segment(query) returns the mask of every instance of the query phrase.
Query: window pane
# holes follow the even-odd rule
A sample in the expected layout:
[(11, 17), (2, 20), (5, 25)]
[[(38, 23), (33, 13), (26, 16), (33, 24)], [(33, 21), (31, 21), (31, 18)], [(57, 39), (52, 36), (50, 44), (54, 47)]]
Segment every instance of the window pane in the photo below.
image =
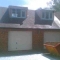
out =
[(42, 12), (42, 18), (45, 18), (45, 14), (46, 13)]
[(12, 17), (17, 17), (16, 10), (17, 9), (12, 9)]
[(52, 19), (52, 11), (50, 14), (50, 19)]
[(14, 9), (12, 9), (12, 13), (15, 14), (16, 12), (16, 10)]
[(17, 16), (20, 17), (21, 17), (21, 9), (17, 9)]
[(46, 19), (49, 19), (49, 12), (46, 12)]
[(22, 11), (22, 17), (25, 17), (25, 11)]

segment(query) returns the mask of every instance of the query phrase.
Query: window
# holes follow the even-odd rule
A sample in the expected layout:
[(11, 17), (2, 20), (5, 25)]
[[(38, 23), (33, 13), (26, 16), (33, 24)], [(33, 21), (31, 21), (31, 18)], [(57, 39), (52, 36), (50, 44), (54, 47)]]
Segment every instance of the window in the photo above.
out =
[(45, 18), (45, 14), (46, 13), (42, 12), (42, 18)]
[(23, 9), (22, 13), (22, 17), (25, 17), (25, 11)]
[(14, 9), (12, 9), (12, 17), (17, 17), (16, 10)]
[(45, 20), (52, 20), (52, 12), (47, 11), (49, 12), (44, 11), (46, 12), (42, 12), (42, 19)]
[(49, 12), (46, 12), (46, 19), (49, 19)]
[(50, 19), (52, 19), (52, 13), (50, 13)]
[(12, 17), (19, 18), (25, 18), (26, 16), (26, 11), (21, 9), (12, 9)]
[(15, 9), (12, 9), (12, 13), (15, 14)]
[(18, 15), (16, 16), (21, 17), (21, 9), (17, 9), (17, 13)]

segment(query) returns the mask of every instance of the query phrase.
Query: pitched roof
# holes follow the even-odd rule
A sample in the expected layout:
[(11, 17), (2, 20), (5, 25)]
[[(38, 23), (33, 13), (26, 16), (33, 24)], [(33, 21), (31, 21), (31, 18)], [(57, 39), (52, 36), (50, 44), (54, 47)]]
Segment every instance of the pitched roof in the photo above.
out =
[(4, 23), (0, 23), (0, 27), (7, 28), (31, 28), (36, 29), (34, 28), (38, 29), (36, 28), (41, 29), (60, 29), (59, 25), (57, 25), (55, 20), (56, 18), (55, 17), (57, 16), (54, 16), (54, 21), (52, 25), (44, 25), (34, 24), (35, 22), (35, 10), (28, 10), (27, 17), (23, 22), (23, 24), (22, 25), (18, 24), (14, 24), (6, 23), (8, 24)]

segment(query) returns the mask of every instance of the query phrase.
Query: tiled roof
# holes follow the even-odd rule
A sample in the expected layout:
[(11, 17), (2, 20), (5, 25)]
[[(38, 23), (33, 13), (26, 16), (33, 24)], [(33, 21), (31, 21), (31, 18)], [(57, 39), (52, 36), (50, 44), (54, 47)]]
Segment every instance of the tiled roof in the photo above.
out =
[(35, 22), (35, 10), (28, 10), (27, 17), (23, 22), (23, 24), (22, 25), (18, 24), (12, 24), (8, 23), (10, 24), (6, 23), (8, 24), (2, 23), (0, 23), (0, 27), (7, 28), (33, 28), (34, 30), (34, 28), (38, 29), (36, 28), (41, 29), (60, 29), (60, 27), (56, 24), (55, 17), (57, 16), (54, 16), (54, 21), (52, 25), (44, 25), (34, 24)]

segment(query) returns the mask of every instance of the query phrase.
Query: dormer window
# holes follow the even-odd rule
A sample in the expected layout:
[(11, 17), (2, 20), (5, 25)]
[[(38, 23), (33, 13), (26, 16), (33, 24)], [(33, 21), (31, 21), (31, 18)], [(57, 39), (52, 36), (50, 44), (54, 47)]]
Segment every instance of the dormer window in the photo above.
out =
[(12, 9), (12, 17), (17, 17), (17, 14), (16, 9)]
[(25, 18), (26, 16), (26, 11), (21, 9), (13, 9), (11, 10), (12, 12), (12, 16), (10, 17), (15, 18)]
[(52, 25), (52, 24), (54, 20), (54, 10), (50, 9), (45, 8), (47, 9), (40, 9), (40, 8), (36, 10), (35, 13), (35, 24), (46, 25)]
[(25, 10), (22, 10), (22, 17), (26, 17), (26, 13)]
[(21, 17), (21, 9), (16, 9), (17, 17)]
[(27, 12), (28, 8), (26, 7), (13, 6), (9, 6), (9, 14), (10, 18), (20, 18), (25, 19), (27, 16)]
[(42, 19), (45, 20), (53, 20), (53, 12), (49, 11), (42, 11)]

